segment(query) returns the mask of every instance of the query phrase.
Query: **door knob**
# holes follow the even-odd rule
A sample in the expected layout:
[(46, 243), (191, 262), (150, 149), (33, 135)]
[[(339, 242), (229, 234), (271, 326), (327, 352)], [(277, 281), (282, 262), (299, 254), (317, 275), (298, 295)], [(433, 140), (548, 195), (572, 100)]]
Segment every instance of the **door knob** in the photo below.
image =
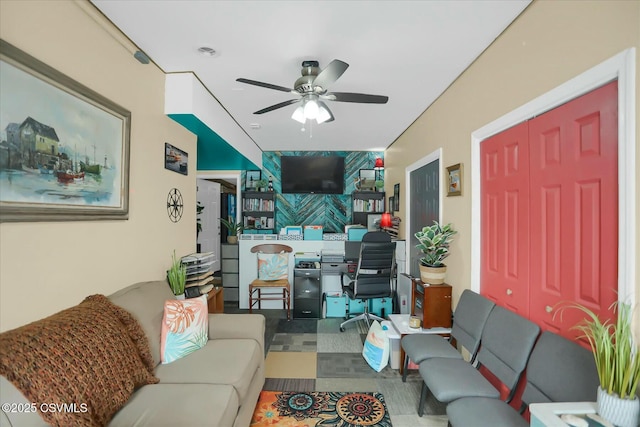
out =
[(545, 310), (547, 313), (551, 313), (553, 310), (553, 308), (552, 307), (547, 305), (545, 308)]
[(507, 295), (512, 295), (513, 291), (511, 289), (507, 289), (506, 292)]

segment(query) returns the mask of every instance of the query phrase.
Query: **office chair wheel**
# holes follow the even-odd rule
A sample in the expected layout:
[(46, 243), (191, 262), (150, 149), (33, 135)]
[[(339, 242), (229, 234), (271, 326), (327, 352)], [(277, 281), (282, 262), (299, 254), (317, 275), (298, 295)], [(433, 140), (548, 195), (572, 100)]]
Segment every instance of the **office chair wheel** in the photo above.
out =
[(345, 328), (344, 327), (340, 327), (340, 332), (345, 332)]

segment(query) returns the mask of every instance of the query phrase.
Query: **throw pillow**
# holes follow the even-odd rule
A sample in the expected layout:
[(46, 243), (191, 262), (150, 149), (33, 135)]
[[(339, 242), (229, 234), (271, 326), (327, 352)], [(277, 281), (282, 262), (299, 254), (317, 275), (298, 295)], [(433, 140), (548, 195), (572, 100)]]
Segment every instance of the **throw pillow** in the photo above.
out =
[(208, 317), (207, 296), (203, 295), (199, 297), (183, 300), (169, 300), (165, 302), (164, 313), (161, 337), (161, 363), (167, 364), (179, 359), (205, 346), (208, 340)]
[(285, 252), (277, 254), (272, 254), (258, 253), (258, 279), (266, 281), (273, 281), (288, 278), (288, 266), (289, 254)]
[(43, 403), (76, 404), (76, 411), (46, 411), (38, 413), (48, 424), (56, 426), (106, 426), (113, 416), (129, 399), (136, 388), (159, 381), (153, 374), (154, 366), (147, 339), (140, 325), (130, 313), (114, 304), (105, 295), (94, 295), (87, 298), (80, 304), (38, 321), (0, 334), (0, 373), (19, 389), (29, 402)]

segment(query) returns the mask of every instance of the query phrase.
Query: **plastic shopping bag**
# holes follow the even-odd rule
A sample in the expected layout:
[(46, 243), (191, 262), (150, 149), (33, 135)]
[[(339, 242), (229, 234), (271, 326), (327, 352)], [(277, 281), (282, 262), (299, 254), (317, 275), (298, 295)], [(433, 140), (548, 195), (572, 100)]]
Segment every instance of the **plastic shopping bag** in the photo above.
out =
[(373, 321), (364, 344), (363, 353), (362, 352), (364, 358), (367, 362), (375, 371), (379, 372), (388, 364), (389, 358), (390, 344), (386, 333), (382, 328), (381, 324), (377, 321)]

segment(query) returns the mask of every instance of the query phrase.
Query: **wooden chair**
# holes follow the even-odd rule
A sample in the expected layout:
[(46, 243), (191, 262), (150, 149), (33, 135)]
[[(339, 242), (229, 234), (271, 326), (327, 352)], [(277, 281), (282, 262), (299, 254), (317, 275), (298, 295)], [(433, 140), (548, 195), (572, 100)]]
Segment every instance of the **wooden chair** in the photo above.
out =
[[(291, 300), (289, 279), (269, 280), (262, 280), (258, 278), (252, 281), (249, 286), (249, 312), (252, 313), (253, 306), (257, 303), (258, 305), (257, 309), (261, 309), (261, 302), (268, 300), (279, 300), (283, 301), (283, 307), (287, 312), (287, 320), (290, 320), (290, 310)], [(279, 244), (261, 244), (251, 248), (251, 253), (278, 254), (283, 252), (289, 254), (293, 251), (290, 246)], [(261, 288), (267, 288), (275, 290), (263, 292)]]

